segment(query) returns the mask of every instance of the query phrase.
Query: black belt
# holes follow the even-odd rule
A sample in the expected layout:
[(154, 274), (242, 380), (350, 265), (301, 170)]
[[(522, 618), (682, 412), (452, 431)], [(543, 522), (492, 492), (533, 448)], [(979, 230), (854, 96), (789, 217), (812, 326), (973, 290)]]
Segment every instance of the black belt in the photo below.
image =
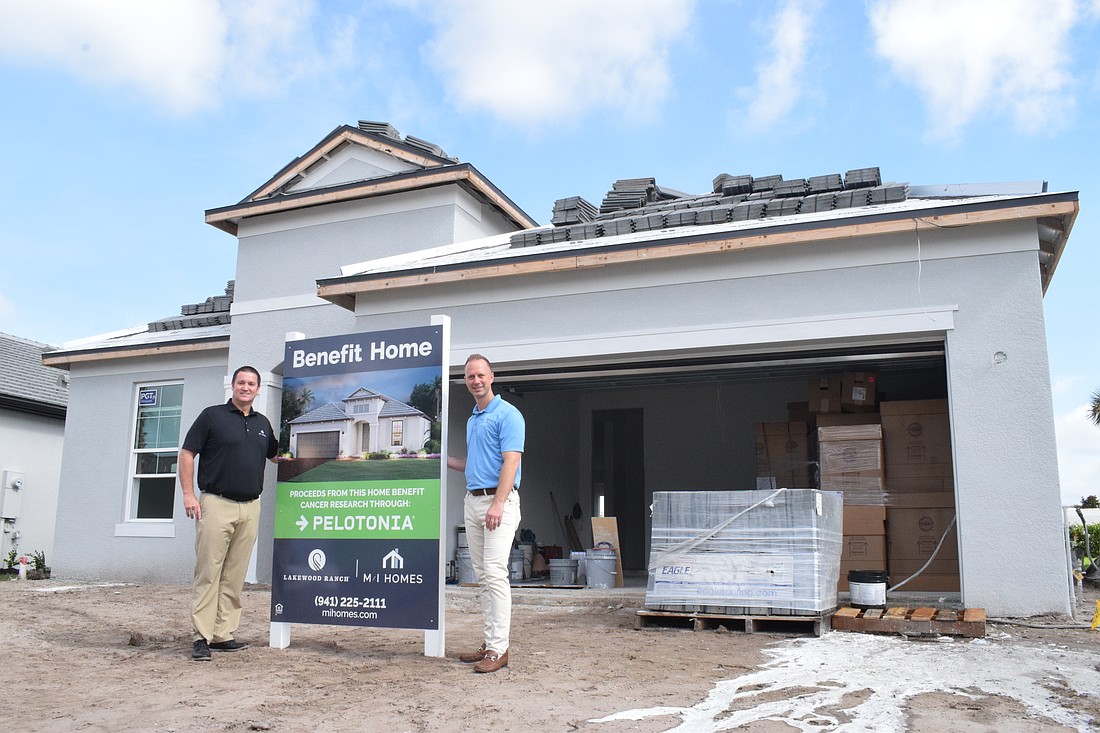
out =
[(227, 496), (218, 492), (206, 491), (201, 492), (207, 494), (211, 494), (227, 500), (233, 501), (239, 503), (249, 503), (256, 500), (259, 497), (243, 498), (239, 498)]
[[(489, 488), (477, 489), (468, 490), (468, 493), (473, 496), (478, 496), (495, 495), (498, 487)], [(518, 491), (518, 487), (512, 490), (514, 491)]]

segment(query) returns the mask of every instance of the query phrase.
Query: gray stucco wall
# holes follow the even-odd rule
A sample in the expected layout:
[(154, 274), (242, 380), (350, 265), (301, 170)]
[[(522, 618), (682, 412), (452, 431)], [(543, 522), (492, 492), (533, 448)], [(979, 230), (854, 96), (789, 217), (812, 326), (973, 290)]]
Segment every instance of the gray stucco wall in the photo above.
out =
[(181, 437), (204, 407), (224, 401), (225, 350), (173, 356), (108, 361), (89, 366), (73, 363), (70, 373), (70, 398), (58, 506), (53, 570), (56, 577), (135, 582), (190, 582), (194, 569), (194, 523), (183, 516), (182, 495), (177, 489), (172, 522), (158, 524), (157, 530), (170, 536), (119, 536), (118, 525), (125, 523), (126, 496), (129, 489), (130, 453), (137, 384), (182, 380), (184, 384)]
[[(777, 351), (814, 346), (940, 338), (947, 343), (949, 392), (955, 444), (956, 485), (964, 603), (998, 614), (1023, 615), (1069, 612), (1051, 401), (1034, 222), (1024, 222), (921, 231), (921, 235), (893, 235), (636, 263), (575, 272), (520, 276), (359, 296), (357, 331), (427, 322), (434, 312), (452, 318), (452, 360), (459, 364), (471, 350), (491, 354), (498, 364), (513, 367), (591, 361), (626, 361), (662, 355)], [(660, 469), (647, 467), (647, 482), (659, 483)], [(1002, 365), (991, 361), (998, 350), (1009, 356)]]
[(0, 546), (0, 553), (6, 562), (8, 551), (14, 547), (21, 553), (29, 557), (36, 551), (44, 551), (48, 565), (53, 563), (55, 520), (63, 450), (65, 420), (0, 409), (0, 477), (6, 472), (16, 472), (22, 475), (24, 487), (20, 490), (19, 515), (12, 527), (22, 534), (16, 541), (10, 533), (6, 533)]

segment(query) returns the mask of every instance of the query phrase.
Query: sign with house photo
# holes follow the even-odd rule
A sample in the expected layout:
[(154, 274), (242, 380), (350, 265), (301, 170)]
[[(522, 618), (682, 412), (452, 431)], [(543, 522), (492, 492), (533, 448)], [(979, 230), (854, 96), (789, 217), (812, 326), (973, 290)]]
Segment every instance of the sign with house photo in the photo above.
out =
[(441, 468), (440, 449), (443, 367), (442, 325), (286, 342), (279, 469), (274, 536), (271, 621), (277, 623), (305, 623), (431, 629), (439, 629)]

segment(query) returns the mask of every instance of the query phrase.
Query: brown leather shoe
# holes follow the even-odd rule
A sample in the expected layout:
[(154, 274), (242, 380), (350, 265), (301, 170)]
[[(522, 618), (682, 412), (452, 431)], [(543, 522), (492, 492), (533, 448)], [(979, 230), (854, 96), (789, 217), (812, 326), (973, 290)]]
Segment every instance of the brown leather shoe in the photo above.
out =
[(491, 650), (487, 650), (483, 659), (475, 665), (474, 670), (477, 673), (489, 673), (494, 672), (508, 665), (508, 653), (506, 650), (503, 655)]
[(486, 655), (486, 645), (483, 643), (477, 651), (460, 654), (458, 658), (462, 663), (474, 663), (482, 661)]

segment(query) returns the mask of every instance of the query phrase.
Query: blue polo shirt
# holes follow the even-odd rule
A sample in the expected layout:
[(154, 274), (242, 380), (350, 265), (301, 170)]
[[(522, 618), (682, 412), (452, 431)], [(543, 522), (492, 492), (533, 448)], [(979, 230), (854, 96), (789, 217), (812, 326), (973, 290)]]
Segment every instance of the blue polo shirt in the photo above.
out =
[[(483, 411), (475, 405), (473, 412), (467, 423), (467, 459), (465, 473), (468, 490), (496, 488), (503, 463), (503, 453), (510, 451), (524, 452), (525, 423), (522, 415), (517, 408), (496, 395)], [(515, 489), (520, 486), (522, 462), (515, 475)]]

